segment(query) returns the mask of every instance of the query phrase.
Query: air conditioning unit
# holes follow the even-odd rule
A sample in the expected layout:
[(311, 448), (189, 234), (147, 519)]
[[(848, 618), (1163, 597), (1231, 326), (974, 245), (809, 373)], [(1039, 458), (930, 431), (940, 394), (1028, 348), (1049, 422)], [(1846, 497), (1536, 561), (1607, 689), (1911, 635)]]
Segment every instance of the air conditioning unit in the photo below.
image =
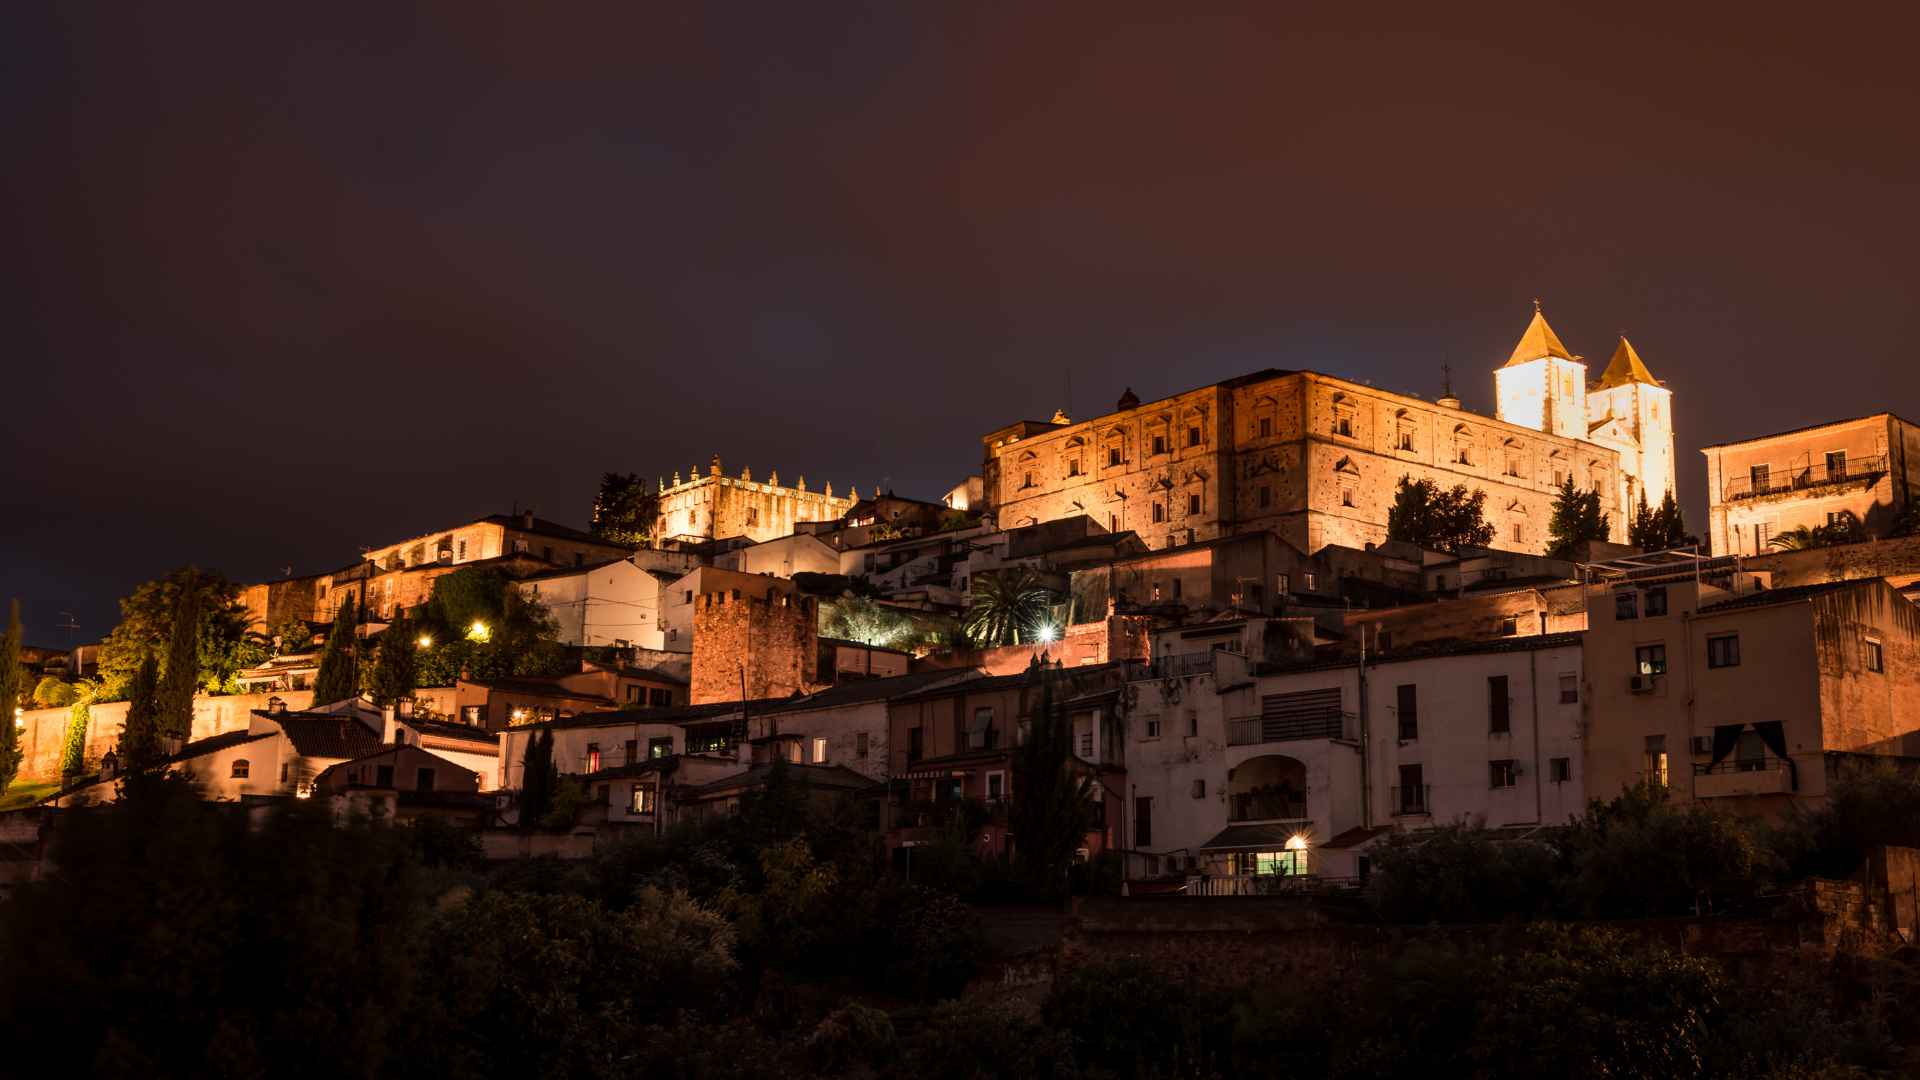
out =
[(1709, 756), (1712, 752), (1712, 740), (1710, 736), (1697, 736), (1690, 737), (1691, 753), (1696, 756)]
[(1654, 676), (1649, 675), (1635, 674), (1630, 677), (1629, 686), (1631, 694), (1643, 694), (1652, 692), (1655, 685)]

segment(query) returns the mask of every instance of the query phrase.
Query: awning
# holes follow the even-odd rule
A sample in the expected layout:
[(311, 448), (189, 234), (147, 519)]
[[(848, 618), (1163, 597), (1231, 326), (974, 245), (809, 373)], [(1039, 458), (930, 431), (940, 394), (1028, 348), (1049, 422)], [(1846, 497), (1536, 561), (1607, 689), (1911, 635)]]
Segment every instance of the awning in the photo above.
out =
[(1200, 851), (1279, 851), (1285, 849), (1287, 841), (1296, 835), (1311, 832), (1311, 822), (1304, 819), (1298, 821), (1230, 826), (1202, 845)]

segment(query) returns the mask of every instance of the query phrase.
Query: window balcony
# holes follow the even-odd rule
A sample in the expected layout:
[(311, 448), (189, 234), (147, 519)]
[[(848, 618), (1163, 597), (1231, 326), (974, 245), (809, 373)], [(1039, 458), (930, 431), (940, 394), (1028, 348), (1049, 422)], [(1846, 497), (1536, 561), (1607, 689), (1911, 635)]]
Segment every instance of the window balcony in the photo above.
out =
[(1291, 791), (1256, 791), (1230, 794), (1228, 820), (1231, 824), (1258, 821), (1301, 821), (1307, 818), (1307, 791), (1298, 789)]
[(1747, 761), (1727, 761), (1713, 766), (1695, 766), (1694, 794), (1697, 799), (1791, 794), (1793, 790), (1792, 774), (1787, 762), (1777, 758), (1770, 758), (1763, 762)]
[(1166, 655), (1143, 664), (1131, 664), (1127, 674), (1130, 681), (1157, 680), (1211, 674), (1215, 666), (1214, 651)]
[(1730, 477), (1723, 482), (1724, 501), (1732, 501), (1786, 493), (1857, 481), (1870, 483), (1888, 471), (1888, 460), (1885, 455), (1845, 460), (1831, 467), (1824, 463), (1792, 469)]
[(1346, 731), (1348, 714), (1335, 713), (1331, 715), (1313, 716), (1262, 717), (1229, 718), (1227, 722), (1227, 744), (1232, 747), (1278, 742), (1352, 738)]
[(1390, 794), (1393, 816), (1431, 816), (1430, 784), (1407, 786), (1392, 786)]

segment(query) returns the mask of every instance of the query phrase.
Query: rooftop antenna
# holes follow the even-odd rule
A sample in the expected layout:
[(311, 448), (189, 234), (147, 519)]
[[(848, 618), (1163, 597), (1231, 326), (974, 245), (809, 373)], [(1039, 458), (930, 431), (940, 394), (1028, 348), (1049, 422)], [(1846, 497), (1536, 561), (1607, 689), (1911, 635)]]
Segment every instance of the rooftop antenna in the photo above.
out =
[(293, 568), (290, 564), (283, 567), (283, 575), (289, 578), (292, 576)]
[(67, 636), (69, 646), (71, 646), (74, 632), (80, 628), (74, 614), (63, 611), (59, 613), (62, 617), (62, 621), (56, 627), (65, 631)]

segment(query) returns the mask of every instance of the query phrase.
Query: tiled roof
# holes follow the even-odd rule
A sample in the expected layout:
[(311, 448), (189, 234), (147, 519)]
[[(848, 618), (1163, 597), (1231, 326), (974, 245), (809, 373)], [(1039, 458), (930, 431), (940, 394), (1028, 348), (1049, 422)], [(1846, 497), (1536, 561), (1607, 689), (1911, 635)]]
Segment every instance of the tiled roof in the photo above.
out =
[[(726, 717), (741, 712), (742, 702), (730, 701), (697, 705), (627, 709), (590, 713), (548, 722), (545, 726), (557, 728), (629, 726), (635, 724), (686, 724)], [(790, 698), (756, 700), (745, 703), (748, 712), (754, 715), (788, 703)], [(523, 726), (529, 729), (544, 726), (536, 724)]]
[(1703, 605), (1699, 609), (1699, 614), (1717, 613), (1734, 609), (1769, 606), (1800, 602), (1820, 594), (1855, 587), (1865, 586), (1884, 579), (1852, 579), (1846, 580), (1755, 591), (1732, 599)]
[(400, 722), (421, 734), (442, 738), (465, 740), (492, 745), (498, 745), (494, 734), (470, 725), (454, 722), (402, 718)]
[(524, 524), (525, 519), (520, 515), (492, 514), (476, 520), (479, 522), (500, 525), (514, 530), (611, 548), (629, 548), (630, 546), (614, 542), (587, 532), (544, 519), (534, 517), (530, 528)]
[(1264, 850), (1275, 851), (1284, 850), (1287, 841), (1303, 830), (1299, 823), (1285, 824), (1253, 824), (1229, 826), (1199, 847), (1200, 851), (1243, 850)]
[(628, 561), (627, 557), (616, 557), (537, 573), (517, 579), (521, 582), (531, 582), (575, 576), (591, 572), (612, 565)]
[(779, 713), (837, 707), (896, 699), (945, 681), (962, 681), (977, 673), (970, 669), (953, 668), (932, 670), (885, 678), (851, 680), (806, 697), (781, 703), (763, 711)]
[(1823, 422), (1798, 428), (1754, 436), (1743, 439), (1708, 445), (1701, 449), (1706, 450), (1728, 447), (1782, 436), (1798, 434), (1885, 417), (1889, 417), (1913, 427), (1920, 427), (1920, 425), (1898, 414), (1887, 412), (1878, 413)]
[[(878, 782), (843, 766), (788, 763), (786, 767), (796, 782), (817, 786), (847, 790), (860, 790), (877, 786)], [(743, 772), (688, 789), (683, 797), (698, 798), (763, 785), (774, 767), (771, 763), (755, 766)]]
[(382, 746), (380, 734), (351, 716), (307, 713), (271, 714), (272, 719), (281, 726), (299, 756), (310, 758), (350, 759), (377, 752)]
[(220, 734), (186, 744), (177, 752), (164, 760), (168, 763), (180, 762), (236, 746), (271, 737), (271, 733), (252, 734), (243, 730)]

